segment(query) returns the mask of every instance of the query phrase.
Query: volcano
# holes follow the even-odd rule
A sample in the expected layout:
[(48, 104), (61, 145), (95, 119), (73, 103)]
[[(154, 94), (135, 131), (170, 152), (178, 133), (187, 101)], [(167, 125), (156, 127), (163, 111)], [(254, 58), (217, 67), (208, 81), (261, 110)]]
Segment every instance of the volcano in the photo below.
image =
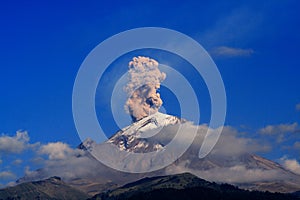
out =
[[(221, 143), (227, 136), (223, 133), (218, 143), (210, 154), (202, 159), (197, 158), (200, 146), (208, 129), (207, 125), (198, 126), (198, 132), (192, 144), (183, 155), (176, 159), (176, 161), (161, 169), (147, 173), (128, 173), (115, 170), (108, 167), (97, 160), (93, 155), (99, 148), (103, 150), (103, 145), (113, 144), (119, 152), (132, 152), (141, 154), (150, 152), (163, 151), (176, 134), (176, 129), (181, 125), (192, 128), (196, 127), (192, 123), (174, 116), (157, 112), (138, 121), (120, 130), (105, 142), (100, 144), (88, 138), (78, 146), (78, 153), (67, 161), (54, 162), (45, 167), (25, 176), (17, 181), (19, 183), (48, 178), (54, 176), (59, 176), (70, 185), (93, 195), (105, 190), (115, 188), (125, 184), (131, 182), (147, 177), (161, 176), (188, 172), (206, 180), (221, 183), (229, 183), (245, 189), (288, 193), (300, 190), (300, 176), (292, 172), (287, 170), (279, 164), (269, 160), (250, 152), (236, 152), (233, 154), (225, 154), (222, 150), (225, 144)], [(127, 167), (145, 166), (139, 164), (145, 161), (136, 159), (135, 163), (129, 163)], [(231, 148), (230, 146), (225, 148)]]

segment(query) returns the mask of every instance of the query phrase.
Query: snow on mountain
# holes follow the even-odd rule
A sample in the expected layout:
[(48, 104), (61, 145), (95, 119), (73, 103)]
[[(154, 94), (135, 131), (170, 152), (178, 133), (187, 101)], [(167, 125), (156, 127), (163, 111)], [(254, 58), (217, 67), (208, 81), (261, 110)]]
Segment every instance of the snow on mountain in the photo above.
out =
[(149, 142), (148, 138), (152, 137), (160, 131), (163, 127), (171, 125), (179, 124), (185, 122), (185, 120), (180, 119), (177, 117), (158, 112), (153, 114), (138, 121), (124, 128), (118, 132), (106, 142), (111, 143), (119, 147), (120, 150), (124, 151), (141, 152), (145, 153), (147, 152), (161, 150), (163, 149), (163, 145), (157, 141)]

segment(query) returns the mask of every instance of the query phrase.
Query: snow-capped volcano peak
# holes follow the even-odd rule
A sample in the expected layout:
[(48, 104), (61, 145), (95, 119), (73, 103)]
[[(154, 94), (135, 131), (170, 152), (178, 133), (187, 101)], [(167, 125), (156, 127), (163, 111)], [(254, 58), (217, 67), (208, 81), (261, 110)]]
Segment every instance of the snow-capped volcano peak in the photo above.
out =
[(155, 112), (157, 113), (148, 116), (126, 127), (121, 130), (123, 134), (128, 135), (135, 134), (133, 133), (140, 132), (145, 132), (152, 129), (155, 129), (169, 125), (172, 125), (177, 124), (183, 122), (183, 120), (182, 120), (177, 117), (171, 115), (165, 114), (159, 112)]
[(150, 142), (146, 139), (153, 136), (161, 129), (166, 126), (171, 125), (180, 124), (186, 121), (171, 115), (165, 114), (157, 112), (144, 118), (124, 128), (111, 137), (107, 142), (114, 144), (118, 146), (120, 150), (139, 152), (157, 151), (158, 150), (163, 149), (163, 145), (157, 142)]
[[(163, 145), (156, 141), (150, 141), (146, 139), (153, 136), (160, 131), (163, 127), (183, 123), (187, 121), (178, 117), (158, 112), (155, 113), (150, 115), (140, 120), (135, 122), (128, 126), (122, 129), (112, 136), (106, 143), (111, 143), (118, 146), (120, 150), (139, 152), (144, 152), (154, 151), (158, 150), (163, 149)], [(80, 149), (86, 150), (90, 152), (94, 150), (92, 149), (98, 144), (93, 140), (88, 138), (77, 147)]]

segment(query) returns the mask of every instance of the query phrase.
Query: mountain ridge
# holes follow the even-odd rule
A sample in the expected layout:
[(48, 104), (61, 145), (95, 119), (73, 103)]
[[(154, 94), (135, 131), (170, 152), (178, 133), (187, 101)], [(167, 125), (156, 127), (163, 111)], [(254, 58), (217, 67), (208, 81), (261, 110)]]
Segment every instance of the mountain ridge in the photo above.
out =
[(65, 200), (80, 200), (89, 198), (89, 195), (77, 189), (70, 186), (62, 181), (60, 177), (50, 177), (52, 178), (32, 182), (22, 183), (13, 187), (8, 187), (4, 189), (0, 189), (0, 200), (25, 199), (29, 200), (34, 199), (41, 199), (58, 200), (56, 199)]
[(205, 180), (199, 178), (189, 173), (185, 173), (181, 174), (165, 176), (153, 177), (151, 178), (147, 177), (132, 183), (130, 183), (116, 189), (98, 194), (89, 199), (94, 200), (101, 199), (101, 200), (124, 199), (130, 200), (137, 199), (155, 199), (159, 200), (162, 199), (164, 200), (169, 199), (175, 200), (179, 199), (194, 200), (198, 200), (200, 196), (205, 199), (218, 199), (222, 200), (231, 199), (249, 199), (253, 200), (258, 199), (265, 199), (269, 200), (282, 199), (280, 200), (289, 199), (298, 199), (297, 197), (289, 194), (274, 193), (253, 191), (249, 191), (240, 189), (232, 185), (226, 184), (218, 184), (209, 182)]
[(92, 197), (71, 187), (63, 182), (60, 177), (52, 177), (48, 179), (33, 182), (23, 183), (19, 185), (0, 190), (0, 200), (7, 200), (18, 199), (29, 200), (33, 199), (56, 200), (64, 200), (68, 199), (75, 200), (95, 200), (99, 199), (104, 200), (111, 200), (122, 199), (133, 200), (138, 199), (175, 200), (179, 199), (192, 200), (198, 200), (200, 197), (205, 199), (228, 200), (240, 199), (251, 200), (261, 199), (272, 200), (296, 200), (300, 198), (298, 193), (288, 194), (253, 191), (244, 190), (229, 184), (220, 184), (207, 181), (189, 173), (183, 173), (181, 174), (153, 177), (146, 177), (119, 187), (98, 193)]

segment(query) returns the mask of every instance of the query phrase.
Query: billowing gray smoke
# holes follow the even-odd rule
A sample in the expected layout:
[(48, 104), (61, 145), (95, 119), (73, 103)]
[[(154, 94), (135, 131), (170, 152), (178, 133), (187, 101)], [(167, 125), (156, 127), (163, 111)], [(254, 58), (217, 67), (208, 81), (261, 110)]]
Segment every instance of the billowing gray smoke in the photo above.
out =
[(125, 109), (131, 116), (133, 121), (136, 121), (145, 117), (158, 111), (162, 104), (163, 103), (160, 97), (160, 94), (156, 92), (160, 87), (160, 83), (166, 78), (166, 74), (159, 70), (157, 61), (148, 57), (137, 56), (133, 58), (129, 63), (129, 73), (128, 82), (124, 90), (127, 92), (128, 97), (127, 101), (125, 105)]

